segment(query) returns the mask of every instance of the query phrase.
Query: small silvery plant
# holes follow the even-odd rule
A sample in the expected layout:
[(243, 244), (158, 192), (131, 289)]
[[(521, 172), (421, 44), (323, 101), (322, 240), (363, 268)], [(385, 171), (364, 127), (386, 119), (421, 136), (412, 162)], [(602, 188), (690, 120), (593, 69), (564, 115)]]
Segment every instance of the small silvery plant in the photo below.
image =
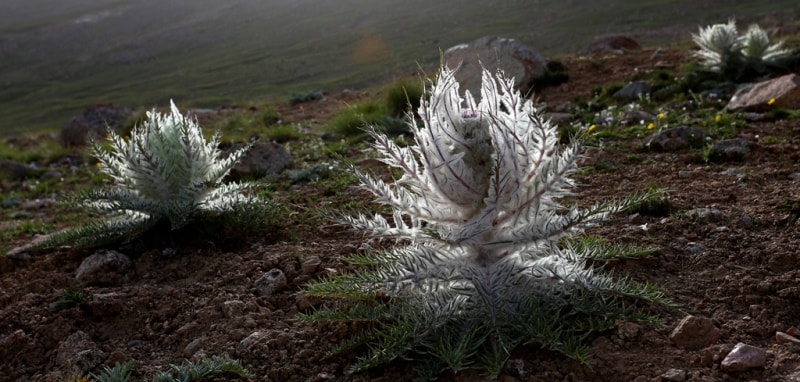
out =
[(700, 26), (698, 34), (692, 34), (693, 41), (701, 48), (692, 54), (701, 61), (701, 64), (710, 70), (720, 72), (725, 69), (725, 65), (736, 59), (740, 53), (741, 47), (741, 39), (738, 35), (737, 27), (734, 20), (730, 20), (725, 24), (715, 24), (704, 28)]
[(476, 368), (496, 377), (513, 348), (532, 342), (585, 361), (588, 353), (580, 341), (589, 332), (611, 328), (621, 320), (652, 320), (644, 310), (652, 304), (671, 304), (659, 289), (602, 271), (604, 263), (613, 258), (643, 255), (644, 250), (603, 244), (600, 240), (580, 240), (581, 229), (600, 223), (612, 215), (652, 197), (652, 192), (584, 208), (563, 205), (575, 183), (571, 180), (581, 149), (577, 142), (560, 146), (557, 129), (514, 89), (514, 80), (484, 71), (479, 102), (467, 91), (462, 99), (453, 71), (443, 68), (418, 109), (419, 120), (408, 118), (414, 141), (404, 148), (372, 128), (370, 132), (380, 159), (400, 176), (389, 182), (353, 168), (363, 186), (391, 211), (387, 214), (344, 216), (340, 221), (377, 238), (394, 239), (398, 244), (385, 251), (370, 251), (347, 259), (358, 266), (355, 272), (338, 275), (309, 284), (303, 293), (329, 299), (329, 305), (302, 317), (309, 320), (347, 320), (366, 324), (366, 331), (338, 346), (335, 353), (365, 344), (369, 350), (350, 370), (356, 372), (397, 359), (419, 359), (418, 376), (423, 379), (434, 378), (442, 372)]
[(747, 58), (760, 60), (765, 62), (772, 63), (786, 58), (790, 56), (791, 50), (783, 48), (783, 40), (775, 44), (770, 44), (769, 36), (758, 24), (751, 24), (742, 39), (742, 54)]
[(134, 128), (129, 139), (110, 131), (110, 149), (105, 149), (97, 142), (92, 142), (93, 153), (99, 162), (100, 171), (110, 177), (112, 185), (104, 189), (94, 190), (74, 198), (75, 203), (99, 214), (105, 219), (53, 234), (34, 244), (34, 249), (66, 245), (89, 247), (130, 240), (159, 224), (168, 224), (172, 230), (177, 230), (196, 220), (217, 217), (225, 214), (250, 213), (257, 210), (268, 210), (261, 206), (271, 204), (247, 193), (250, 183), (224, 183), (223, 179), (249, 148), (244, 147), (224, 157), (218, 147), (220, 136), (219, 131), (207, 142), (196, 120), (182, 114), (172, 101), (170, 112), (163, 115), (155, 110), (149, 111), (143, 124)]
[(698, 34), (693, 34), (692, 39), (700, 49), (694, 52), (694, 56), (699, 59), (702, 66), (711, 71), (720, 73), (729, 78), (735, 79), (748, 75), (747, 71), (764, 72), (767, 67), (779, 65), (781, 61), (790, 58), (793, 52), (782, 47), (783, 41), (771, 45), (768, 35), (762, 28), (755, 24), (751, 25), (743, 36), (739, 34), (734, 20), (730, 20), (725, 24), (717, 24), (699, 28)]

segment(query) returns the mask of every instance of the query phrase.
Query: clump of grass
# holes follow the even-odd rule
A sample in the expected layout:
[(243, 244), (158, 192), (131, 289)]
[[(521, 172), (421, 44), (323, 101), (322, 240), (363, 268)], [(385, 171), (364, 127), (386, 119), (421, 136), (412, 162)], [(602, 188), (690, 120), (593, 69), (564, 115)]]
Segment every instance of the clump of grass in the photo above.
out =
[(420, 101), (423, 97), (423, 85), (421, 80), (417, 78), (401, 78), (395, 80), (384, 93), (387, 114), (392, 117), (399, 118), (403, 118), (417, 110), (420, 105)]
[(284, 143), (286, 142), (300, 139), (302, 137), (300, 133), (294, 126), (290, 125), (282, 125), (274, 125), (267, 128), (262, 132), (266, 140), (273, 141), (279, 143)]
[(325, 96), (321, 90), (306, 92), (297, 92), (292, 94), (289, 99), (289, 103), (293, 105), (297, 105), (297, 104), (310, 102), (322, 99)]
[(80, 306), (84, 298), (84, 293), (79, 290), (70, 288), (62, 292), (61, 297), (55, 304), (56, 308), (60, 310), (70, 309), (71, 308)]
[(258, 118), (265, 127), (272, 126), (278, 124), (282, 121), (281, 116), (279, 112), (273, 109), (269, 109), (264, 111), (260, 114)]
[(347, 137), (366, 137), (366, 128), (370, 125), (379, 124), (388, 114), (385, 105), (376, 100), (371, 100), (346, 108), (341, 111), (326, 125), (325, 130), (340, 136)]

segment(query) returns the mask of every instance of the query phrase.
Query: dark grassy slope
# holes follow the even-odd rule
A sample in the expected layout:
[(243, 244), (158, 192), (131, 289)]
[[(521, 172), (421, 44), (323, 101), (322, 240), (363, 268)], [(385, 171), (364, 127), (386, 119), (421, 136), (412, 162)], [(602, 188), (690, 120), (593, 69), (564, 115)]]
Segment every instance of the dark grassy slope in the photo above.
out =
[(797, 0), (752, 1), (712, 0), (663, 0), (629, 1), (594, 0), (534, 1), (410, 0), (402, 2), (366, 0), (232, 0), (228, 1), (202, 0), (163, 2), (159, 0), (74, 0), (67, 2), (52, 0), (3, 0), (0, 9), (0, 135), (57, 128), (87, 105), (106, 102), (134, 106), (164, 105), (172, 97), (181, 105), (210, 106), (241, 99), (285, 99), (293, 92), (365, 86), (395, 75), (411, 73), (419, 64), (434, 69), (441, 49), (490, 33), (519, 39), (548, 54), (567, 53), (599, 34), (627, 33), (645, 44), (658, 44), (685, 38), (700, 25), (724, 21), (731, 16), (745, 22), (779, 14), (785, 19), (797, 14)]

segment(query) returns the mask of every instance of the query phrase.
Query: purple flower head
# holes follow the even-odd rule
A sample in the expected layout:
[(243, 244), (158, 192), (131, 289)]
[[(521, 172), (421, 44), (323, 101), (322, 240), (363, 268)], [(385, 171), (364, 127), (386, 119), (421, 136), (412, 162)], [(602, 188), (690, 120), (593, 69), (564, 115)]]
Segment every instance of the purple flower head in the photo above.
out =
[(462, 110), (461, 116), (463, 117), (461, 118), (468, 119), (476, 118), (478, 117), (478, 113), (476, 110), (472, 109), (465, 109), (467, 110)]

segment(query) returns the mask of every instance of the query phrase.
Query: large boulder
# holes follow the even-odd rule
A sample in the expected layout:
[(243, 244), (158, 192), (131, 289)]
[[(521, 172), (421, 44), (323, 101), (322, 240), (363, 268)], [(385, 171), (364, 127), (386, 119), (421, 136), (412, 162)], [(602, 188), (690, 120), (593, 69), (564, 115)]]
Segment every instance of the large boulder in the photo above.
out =
[(547, 63), (543, 56), (531, 48), (515, 40), (493, 36), (485, 36), (467, 44), (462, 44), (451, 47), (444, 52), (444, 64), (450, 68), (456, 70), (455, 75), (461, 86), (461, 91), (468, 89), (474, 96), (478, 97), (480, 93), (482, 69), (486, 67), (491, 73), (501, 69), (506, 76), (515, 78), (515, 87), (525, 95), (529, 92), (534, 81), (544, 76), (547, 71)]
[(126, 122), (132, 113), (131, 109), (123, 107), (119, 107), (109, 104), (99, 104), (88, 107), (84, 110), (82, 114), (72, 118), (62, 129), (60, 135), (60, 143), (66, 147), (85, 145), (90, 140), (104, 138), (107, 134), (109, 129), (118, 133), (124, 128)]
[(746, 86), (742, 87), (735, 93), (726, 107), (731, 110), (737, 110), (742, 109), (755, 111), (764, 110), (774, 107), (797, 109), (800, 108), (800, 77), (796, 74), (789, 74), (780, 77)]

